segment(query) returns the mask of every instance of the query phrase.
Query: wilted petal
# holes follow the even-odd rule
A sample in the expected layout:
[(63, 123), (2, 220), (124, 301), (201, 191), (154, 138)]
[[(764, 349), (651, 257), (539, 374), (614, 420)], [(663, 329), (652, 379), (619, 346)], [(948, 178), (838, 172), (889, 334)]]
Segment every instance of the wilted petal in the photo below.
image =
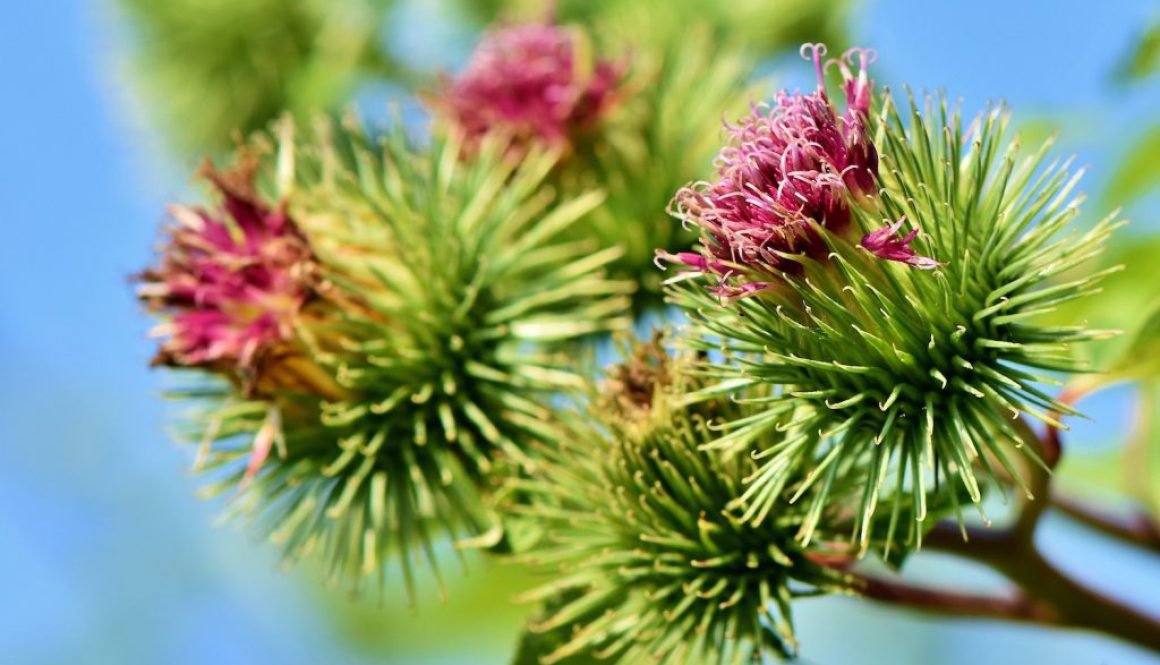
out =
[(251, 366), (258, 354), (291, 336), (293, 319), (313, 290), (313, 253), (282, 207), (272, 209), (262, 202), (251, 186), (253, 171), (248, 164), (236, 171), (222, 174), (207, 166), (201, 171), (222, 193), (222, 206), (218, 212), (178, 206), (169, 209), (176, 223), (168, 229), (169, 238), (161, 253), (159, 265), (139, 274), (138, 296), (153, 309), (171, 315), (156, 363), (188, 367), (213, 367), (236, 373)]

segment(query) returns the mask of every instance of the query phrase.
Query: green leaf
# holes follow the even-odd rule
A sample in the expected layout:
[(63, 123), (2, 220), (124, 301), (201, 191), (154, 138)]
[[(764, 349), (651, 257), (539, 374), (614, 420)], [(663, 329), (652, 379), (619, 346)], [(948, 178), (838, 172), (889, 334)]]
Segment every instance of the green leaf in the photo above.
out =
[(1111, 380), (1140, 380), (1153, 378), (1160, 374), (1160, 297), (1153, 302), (1140, 323), (1130, 335), (1130, 340), (1122, 354), (1108, 368), (1106, 376)]
[(1133, 424), (1124, 441), (1112, 447), (1104, 447), (1094, 452), (1065, 445), (1066, 453), (1056, 471), (1057, 484), (1066, 490), (1081, 495), (1092, 495), (1094, 499), (1105, 498), (1110, 494), (1130, 497), (1151, 514), (1154, 519), (1160, 519), (1160, 389), (1160, 384), (1155, 381), (1143, 382), (1134, 400), (1135, 413), (1132, 418)]
[(1093, 268), (1102, 270), (1115, 266), (1123, 266), (1123, 270), (1108, 276), (1102, 283), (1103, 289), (1099, 296), (1065, 303), (1043, 316), (1041, 323), (1048, 325), (1069, 325), (1082, 321), (1092, 328), (1125, 331), (1130, 334), (1112, 336), (1074, 349), (1094, 370), (1110, 368), (1125, 359), (1129, 345), (1137, 338), (1134, 332), (1144, 327), (1144, 320), (1154, 309), (1156, 298), (1153, 282), (1147, 278), (1160, 255), (1160, 237), (1132, 235), (1126, 233), (1113, 238), (1109, 250)]
[(1116, 78), (1126, 82), (1132, 82), (1149, 77), (1160, 68), (1160, 21), (1156, 21), (1140, 35), (1131, 50), (1117, 68)]
[(1126, 205), (1155, 189), (1160, 183), (1160, 159), (1156, 159), (1160, 151), (1160, 125), (1156, 125), (1135, 141), (1129, 151), (1120, 161), (1120, 165), (1112, 177), (1105, 193), (1105, 199), (1117, 206)]

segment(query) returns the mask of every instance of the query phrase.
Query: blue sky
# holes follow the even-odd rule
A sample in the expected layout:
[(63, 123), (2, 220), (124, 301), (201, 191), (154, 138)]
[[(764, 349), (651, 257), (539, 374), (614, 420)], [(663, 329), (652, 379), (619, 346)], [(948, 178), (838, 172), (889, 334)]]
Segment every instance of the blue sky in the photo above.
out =
[[(146, 264), (165, 202), (186, 191), (185, 179), (141, 133), (130, 94), (117, 77), (115, 36), (101, 2), (14, 2), (0, 23), (0, 78), (8, 92), (0, 106), (0, 584), (0, 652), (3, 662), (113, 664), (384, 662), (346, 647), (309, 582), (278, 572), (271, 552), (233, 530), (212, 528), (214, 508), (193, 498), (196, 481), (185, 471), (189, 455), (170, 444), (162, 429), (168, 407), (157, 397), (161, 381), (145, 368), (152, 349), (125, 276)], [(1026, 116), (1049, 117), (1064, 125), (1064, 144), (1094, 170), (1087, 189), (1096, 193), (1136, 132), (1160, 119), (1158, 85), (1126, 90), (1109, 83), (1109, 74), (1132, 36), (1158, 9), (1144, 0), (1099, 4), (1071, 0), (942, 2), (867, 0), (854, 17), (858, 41), (879, 49), (882, 78), (964, 97), (968, 110), (1000, 96)], [(1096, 638), (969, 622), (939, 625), (898, 612), (872, 612), (845, 599), (804, 603), (799, 616), (809, 664), (889, 663), (970, 662), (1147, 663), (1147, 657)], [(1133, 593), (1133, 579), (1157, 579), (1158, 567), (1131, 552), (1095, 547), (1063, 524), (1049, 532), (1071, 567), (1097, 566), (1107, 583)], [(503, 663), (503, 635), (493, 645), (432, 655), (431, 663)], [(1134, 233), (1158, 225), (1141, 209)], [(409, 31), (412, 41), (438, 37), (419, 25)], [(925, 567), (930, 575), (946, 575), (947, 567), (936, 561)], [(1139, 599), (1156, 611), (1160, 597)]]

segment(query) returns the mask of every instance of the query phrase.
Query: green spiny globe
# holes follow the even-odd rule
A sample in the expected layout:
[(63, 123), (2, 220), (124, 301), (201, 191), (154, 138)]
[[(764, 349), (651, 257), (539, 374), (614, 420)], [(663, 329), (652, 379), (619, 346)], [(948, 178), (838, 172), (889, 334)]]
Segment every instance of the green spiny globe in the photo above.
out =
[(465, 68), (423, 97), (433, 113), (437, 133), (457, 132), (466, 137), (469, 148), (483, 136), (508, 142), (510, 153), (517, 156), (530, 146), (549, 146), (564, 152), (549, 181), (569, 198), (597, 188), (607, 194), (606, 200), (570, 229), (566, 237), (578, 240), (595, 239), (603, 248), (619, 248), (622, 255), (609, 266), (610, 275), (639, 284), (634, 303), (636, 312), (662, 304), (661, 278), (651, 266), (655, 248), (688, 249), (696, 235), (669, 222), (664, 210), (673, 190), (693, 174), (707, 173), (717, 146), (721, 113), (741, 112), (750, 95), (749, 70), (739, 50), (717, 44), (703, 27), (684, 31), (670, 43), (641, 49), (638, 43), (640, 16), (632, 14), (590, 29), (540, 22), (494, 28), (485, 34)]
[(546, 637), (526, 640), (525, 647), (541, 649), (540, 663), (573, 662), (572, 658), (613, 659), (617, 662), (698, 663), (742, 663), (762, 654), (788, 654), (795, 648), (790, 603), (795, 596), (846, 588), (843, 575), (814, 561), (794, 538), (804, 514), (788, 505), (760, 529), (730, 513), (728, 509), (755, 466), (747, 455), (725, 456), (702, 449), (717, 436), (708, 426), (709, 419), (736, 417), (742, 407), (727, 400), (708, 400), (688, 408), (678, 406), (673, 394), (684, 383), (682, 367), (693, 359), (672, 359), (655, 343), (638, 346), (626, 363), (615, 369), (604, 391), (553, 446), (546, 446), (540, 466), (528, 477), (511, 483), (532, 499), (510, 508), (536, 521), (543, 536), (518, 558), (554, 578), (525, 596), (529, 600), (547, 600), (545, 613), (528, 628)]
[[(1004, 142), (1007, 115), (997, 110), (983, 114), (967, 129), (944, 102), (928, 99), (923, 111), (912, 101), (901, 114), (888, 93), (868, 124), (880, 161), (873, 192), (848, 194), (852, 228), (843, 230), (825, 219), (803, 219), (804, 237), (817, 239), (807, 250), (763, 249), (757, 273), (718, 254), (707, 260), (738, 267), (676, 277), (671, 294), (695, 322), (687, 343), (694, 348), (725, 352), (710, 372), (719, 383), (708, 390), (738, 393), (774, 388), (761, 412), (726, 424), (714, 448), (755, 451), (762, 465), (736, 503), (755, 524), (780, 510), (784, 490), (799, 473), (806, 473), (815, 505), (846, 502), (857, 517), (851, 537), (865, 549), (875, 531), (879, 500), (891, 506), (887, 544), (895, 542), (899, 518), (908, 504), (918, 507), (902, 530), (908, 543), (919, 544), (931, 497), (955, 499), (954, 484), (961, 484), (976, 505), (982, 498), (982, 479), (996, 480), (1004, 472), (1022, 484), (1019, 455), (1038, 460), (1024, 415), (1058, 428), (1061, 415), (1075, 412), (1047, 392), (1057, 373), (1083, 370), (1070, 353), (1070, 346), (1106, 335), (1081, 326), (1042, 326), (1036, 318), (1061, 304), (1096, 292), (1102, 275), (1082, 269), (1118, 225), (1113, 214), (1083, 232), (1073, 229), (1080, 199), (1069, 197), (1078, 178), (1056, 162), (1043, 166), (1049, 144), (1023, 157), (1017, 141)], [(847, 476), (870, 470), (855, 502), (830, 493)], [(800, 534), (808, 542), (818, 521), (810, 520)], [(904, 238), (897, 232), (905, 222), (914, 231)], [(856, 245), (850, 231), (865, 235)]]
[(218, 476), (217, 490), (241, 490), (229, 509), (281, 543), (289, 560), (320, 550), (331, 578), (356, 585), (367, 575), (385, 576), (384, 562), (398, 561), (410, 588), (414, 556), (423, 556), (438, 573), (435, 543), (445, 536), (497, 538), (499, 527), (488, 505), (489, 476), (498, 466), (532, 466), (528, 442), (556, 435), (546, 423), (548, 395), (580, 385), (568, 361), (568, 350), (578, 337), (626, 326), (631, 286), (605, 278), (602, 269), (617, 253), (597, 250), (592, 242), (559, 242), (560, 233), (601, 201), (597, 192), (562, 201), (542, 183), (557, 159), (545, 152), (530, 152), (517, 163), (490, 141), (468, 161), (459, 143), (441, 139), (420, 147), (395, 128), (372, 140), (355, 121), (321, 124), (306, 136), (286, 122), (275, 143), (276, 155), (264, 161), (258, 177), (285, 202), (281, 209), (308, 240), (316, 274), (313, 298), (293, 324), (291, 372), (284, 358), (263, 355), (248, 395), (233, 389), (209, 391), (209, 407), (194, 423), (205, 441), (204, 466)]

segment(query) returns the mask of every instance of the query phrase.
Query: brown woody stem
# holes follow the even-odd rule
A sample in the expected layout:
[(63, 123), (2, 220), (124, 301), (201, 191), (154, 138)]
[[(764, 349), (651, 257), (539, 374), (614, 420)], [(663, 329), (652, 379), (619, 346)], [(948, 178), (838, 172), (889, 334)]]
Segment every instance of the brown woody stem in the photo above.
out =
[(931, 588), (865, 575), (853, 575), (859, 595), (876, 601), (958, 617), (970, 617), (1042, 624), (1051, 624), (1055, 621), (1048, 607), (1033, 602), (1021, 593), (1005, 596), (969, 594)]
[(1137, 511), (1125, 516), (1117, 515), (1072, 497), (1064, 496), (1057, 493), (1052, 495), (1052, 507), (1074, 520), (1110, 537), (1150, 550), (1160, 554), (1160, 528), (1149, 515)]
[(1036, 623), (1098, 631), (1160, 653), (1160, 620), (1090, 588), (1066, 574), (1045, 558), (1032, 542), (1027, 541), (1013, 529), (995, 530), (975, 528), (968, 531), (968, 540), (964, 541), (956, 524), (940, 522), (928, 535), (924, 543), (926, 547), (952, 554), (987, 566), (1002, 574), (1018, 586), (1042, 610)]
[[(1051, 496), (1051, 472), (1063, 452), (1058, 430), (1049, 427), (1042, 437), (1037, 437), (1025, 421), (1020, 421), (1020, 428), (1029, 445), (1035, 446), (1046, 467), (1034, 467), (1029, 478), (1029, 489), (1038, 500), (1025, 500), (1016, 519), (1010, 527), (1002, 529), (967, 527), (966, 540), (957, 523), (940, 521), (924, 538), (925, 547), (979, 563), (1001, 573), (1018, 587), (1018, 592), (1009, 596), (983, 596), (940, 590), (855, 574), (853, 578), (862, 595), (873, 600), (955, 616), (988, 618), (1096, 631), (1160, 653), (1160, 620), (1086, 586), (1056, 567), (1036, 547), (1034, 536), (1040, 518)], [(1113, 532), (1129, 540), (1154, 547), (1160, 538), (1152, 524), (1120, 525), (1056, 498), (1055, 504), (1069, 514), (1106, 532)]]

